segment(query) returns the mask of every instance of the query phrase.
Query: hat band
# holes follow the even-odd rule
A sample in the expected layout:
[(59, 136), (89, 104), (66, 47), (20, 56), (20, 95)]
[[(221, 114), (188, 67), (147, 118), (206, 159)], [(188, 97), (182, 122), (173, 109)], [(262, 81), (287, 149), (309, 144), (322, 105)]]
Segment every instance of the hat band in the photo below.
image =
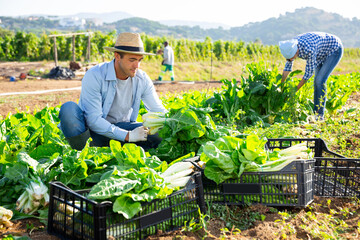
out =
[(140, 52), (144, 52), (144, 48), (140, 47), (123, 46), (115, 46), (116, 49), (127, 51)]

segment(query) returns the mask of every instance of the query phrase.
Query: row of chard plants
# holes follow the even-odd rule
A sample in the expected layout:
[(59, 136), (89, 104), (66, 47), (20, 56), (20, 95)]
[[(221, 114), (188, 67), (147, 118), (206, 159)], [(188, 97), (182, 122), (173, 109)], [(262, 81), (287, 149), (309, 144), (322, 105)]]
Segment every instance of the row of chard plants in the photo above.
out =
[[(16, 217), (36, 215), (43, 219), (47, 219), (47, 206), (49, 201), (48, 183), (55, 180), (60, 181), (72, 189), (82, 189), (97, 186), (98, 192), (104, 192), (97, 183), (115, 176), (120, 180), (126, 176), (133, 184), (132, 191), (139, 191), (132, 195), (127, 191), (127, 199), (118, 200), (117, 206), (121, 206), (131, 198), (141, 202), (165, 197), (180, 186), (165, 187), (167, 182), (159, 175), (184, 158), (202, 154), (205, 145), (209, 151), (209, 144), (219, 139), (239, 135), (246, 126), (258, 124), (263, 127), (276, 123), (300, 123), (312, 115), (312, 83), (308, 83), (299, 91), (294, 91), (299, 79), (295, 77), (300, 72), (294, 71), (285, 83), (281, 85), (281, 76), (275, 66), (269, 69), (263, 61), (246, 65), (246, 74), (239, 80), (222, 80), (223, 84), (221, 88), (204, 91), (194, 91), (178, 94), (160, 96), (169, 112), (163, 116), (158, 131), (163, 140), (159, 146), (146, 152), (134, 144), (121, 144), (116, 141), (110, 141), (110, 147), (90, 147), (90, 140), (82, 151), (71, 149), (58, 127), (59, 120), (58, 116), (59, 106), (45, 108), (34, 113), (20, 112), (3, 116), (0, 125), (0, 205), (13, 211)], [(332, 76), (328, 81), (328, 91), (326, 107), (329, 116), (344, 106), (348, 98), (359, 86), (360, 73), (352, 73), (344, 75)], [(109, 193), (95, 200), (111, 199), (115, 201), (120, 198)], [(117, 209), (118, 212), (129, 218), (136, 213)], [(264, 141), (255, 135), (250, 138), (259, 145)], [(140, 111), (139, 122), (146, 113), (144, 106)], [(141, 204), (132, 202), (136, 207), (137, 211), (141, 211)]]

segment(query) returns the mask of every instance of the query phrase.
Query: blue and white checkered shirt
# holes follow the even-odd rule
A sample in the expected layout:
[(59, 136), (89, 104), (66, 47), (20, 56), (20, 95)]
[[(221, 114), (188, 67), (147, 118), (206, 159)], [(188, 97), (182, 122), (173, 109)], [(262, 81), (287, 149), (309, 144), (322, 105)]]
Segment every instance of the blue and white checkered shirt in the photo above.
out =
[[(330, 55), (337, 50), (342, 46), (341, 40), (336, 36), (331, 34), (319, 32), (312, 32), (308, 33), (305, 33), (297, 36), (296, 38), (298, 41), (299, 57), (306, 60), (305, 74), (302, 79), (307, 80), (313, 75), (315, 68), (322, 64), (326, 59)], [(287, 61), (285, 65), (284, 71), (292, 71), (292, 61)]]

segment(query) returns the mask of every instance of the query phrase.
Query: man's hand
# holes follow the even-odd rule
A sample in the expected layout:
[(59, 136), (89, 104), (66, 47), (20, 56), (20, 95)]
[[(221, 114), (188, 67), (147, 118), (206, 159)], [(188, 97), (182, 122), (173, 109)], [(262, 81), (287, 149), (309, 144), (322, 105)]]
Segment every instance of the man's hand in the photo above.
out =
[(129, 142), (134, 142), (145, 141), (147, 140), (148, 130), (146, 127), (142, 126), (140, 126), (131, 131), (129, 131)]

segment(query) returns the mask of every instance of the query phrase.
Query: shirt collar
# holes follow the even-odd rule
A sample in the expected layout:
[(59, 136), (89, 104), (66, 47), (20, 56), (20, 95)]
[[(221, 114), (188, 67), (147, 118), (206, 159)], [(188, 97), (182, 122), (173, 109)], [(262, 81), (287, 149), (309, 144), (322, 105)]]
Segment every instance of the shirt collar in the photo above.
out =
[(114, 63), (115, 63), (115, 59), (113, 59), (110, 63), (109, 61), (109, 66), (108, 66), (106, 75), (105, 80), (112, 81), (117, 81), (115, 70)]

